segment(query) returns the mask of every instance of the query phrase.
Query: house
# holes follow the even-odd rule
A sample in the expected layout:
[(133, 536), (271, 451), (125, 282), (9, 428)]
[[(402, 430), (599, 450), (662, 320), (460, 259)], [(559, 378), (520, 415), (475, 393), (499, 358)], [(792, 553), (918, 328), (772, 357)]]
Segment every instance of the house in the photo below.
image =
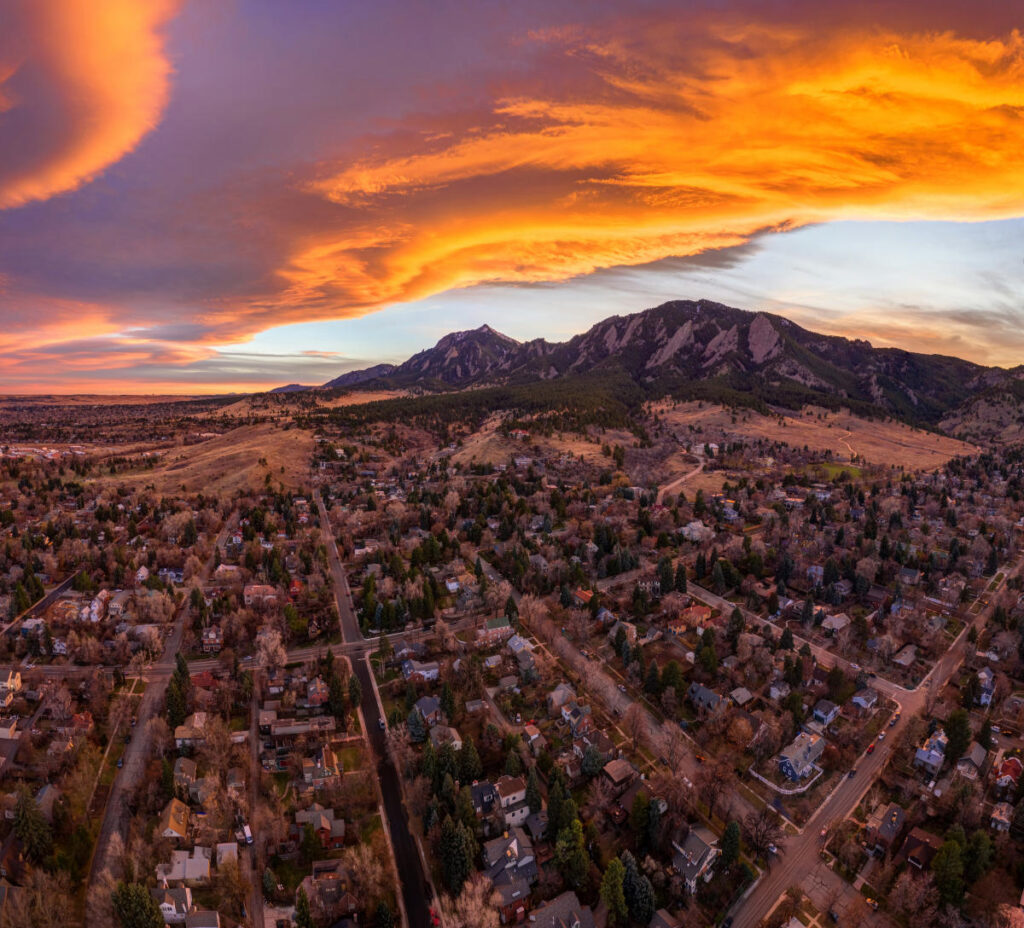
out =
[(189, 816), (189, 811), (187, 806), (177, 798), (172, 798), (162, 812), (156, 832), (161, 836), (175, 840), (184, 840), (187, 835)]
[(186, 757), (179, 757), (175, 762), (173, 769), (173, 780), (176, 791), (187, 793), (195, 782), (197, 777), (197, 765), (195, 761)]
[(916, 645), (912, 644), (907, 644), (902, 648), (891, 658), (892, 662), (905, 668), (909, 668), (913, 664), (916, 659), (917, 653)]
[(722, 697), (701, 684), (694, 682), (689, 687), (687, 693), (689, 700), (695, 709), (711, 712), (717, 709), (722, 702)]
[(215, 856), (216, 864), (218, 869), (228, 862), (238, 863), (238, 841), (236, 841), (218, 843), (215, 848)]
[(172, 884), (201, 884), (209, 881), (212, 852), (210, 848), (197, 846), (190, 850), (172, 850), (170, 863), (160, 864), (155, 868), (157, 881), (160, 886), (166, 887)]
[(1013, 806), (1008, 802), (999, 802), (994, 805), (990, 817), (990, 828), (995, 831), (1000, 832), (1008, 832), (1011, 826), (1013, 815)]
[(729, 697), (735, 705), (741, 707), (750, 702), (753, 698), (753, 694), (746, 687), (740, 686), (730, 692)]
[(976, 703), (981, 706), (987, 706), (991, 705), (995, 689), (995, 675), (989, 667), (983, 667), (977, 674), (978, 680), (980, 685), (979, 690), (976, 696)]
[(238, 767), (232, 767), (227, 771), (225, 784), (228, 795), (238, 800), (244, 794), (246, 781), (244, 768)]
[(779, 764), (781, 772), (791, 780), (797, 781), (804, 778), (813, 770), (825, 747), (825, 741), (818, 735), (801, 732), (794, 740), (779, 756)]
[(311, 827), (326, 850), (335, 850), (340, 848), (344, 845), (346, 830), (345, 820), (337, 818), (334, 810), (326, 808), (318, 803), (314, 803), (310, 808), (295, 812), (296, 839), (308, 823)]
[(499, 798), (495, 786), (488, 781), (474, 782), (471, 786), (471, 794), (475, 813), (479, 819), (489, 814), (499, 803)]
[(608, 781), (617, 796), (624, 792), (638, 775), (637, 769), (625, 758), (618, 758), (608, 762), (602, 769), (601, 776)]
[(948, 740), (943, 730), (940, 726), (930, 735), (926, 739), (922, 746), (917, 749), (914, 760), (914, 765), (922, 768), (933, 776), (939, 772), (945, 760), (945, 751), (948, 744)]
[(714, 534), (714, 530), (707, 526), (705, 526), (702, 522), (694, 520), (678, 530), (678, 533), (687, 541), (698, 543), (710, 541)]
[(400, 662), (409, 659), (421, 659), (426, 653), (426, 645), (421, 642), (410, 642), (402, 638), (395, 646), (394, 653), (394, 658)]
[(529, 928), (597, 928), (592, 910), (587, 906), (582, 905), (574, 892), (568, 891), (537, 907), (530, 914), (528, 920)]
[(998, 770), (996, 776), (996, 787), (1003, 796), (1015, 794), (1024, 766), (1020, 758), (1016, 756), (1005, 757)]
[(207, 627), (202, 630), (201, 641), (201, 645), (203, 653), (216, 654), (220, 652), (224, 645), (224, 637), (222, 629), (219, 625), (213, 625)]
[(176, 727), (174, 732), (175, 744), (178, 749), (201, 746), (205, 741), (205, 730), (207, 722), (207, 712), (200, 711), (194, 713), (186, 718), (183, 724)]
[(879, 806), (869, 818), (866, 827), (866, 841), (876, 854), (883, 855), (894, 845), (905, 823), (905, 812), (897, 803), (892, 803), (885, 807)]
[(576, 693), (573, 687), (569, 683), (562, 682), (557, 685), (554, 690), (547, 694), (546, 700), (548, 715), (552, 717), (558, 716), (561, 712), (563, 707), (568, 703), (576, 701)]
[(319, 790), (337, 785), (341, 778), (342, 768), (333, 751), (329, 745), (320, 745), (311, 757), (304, 757), (302, 764), (302, 778), (304, 783), (315, 790)]
[(270, 720), (269, 733), (272, 738), (280, 744), (286, 744), (294, 742), (298, 738), (314, 735), (325, 736), (335, 731), (337, 724), (336, 718), (330, 714), (305, 718), (279, 718)]
[(900, 856), (906, 859), (908, 863), (920, 870), (928, 869), (935, 855), (943, 843), (942, 839), (915, 826), (909, 833), (900, 851)]
[(512, 827), (522, 824), (530, 814), (530, 810), (526, 800), (526, 781), (521, 777), (511, 777), (504, 774), (494, 785), (501, 811), (506, 825)]
[(212, 799), (216, 796), (219, 785), (219, 782), (216, 776), (208, 775), (206, 776), (197, 778), (189, 787), (189, 797), (192, 802), (197, 804), (204, 809)]
[(351, 890), (351, 876), (340, 859), (313, 861), (310, 874), (303, 879), (299, 888), (305, 891), (314, 912), (325, 912), (331, 919), (353, 914), (363, 907)]
[(439, 676), (439, 664), (435, 661), (422, 662), (411, 659), (407, 659), (401, 663), (402, 674), (405, 680), (415, 682), (424, 682), (437, 680)]
[(451, 744), (455, 751), (461, 750), (463, 742), (459, 733), (455, 728), (444, 725), (437, 725), (430, 729), (429, 736), (431, 742), (435, 749), (439, 749), (446, 744)]
[(590, 590), (585, 590), (579, 587), (573, 595), (575, 605), (580, 608), (589, 608), (592, 599), (594, 595), (594, 591)]
[(191, 911), (193, 906), (191, 889), (187, 887), (178, 887), (174, 888), (152, 888), (151, 893), (159, 907), (165, 923), (169, 925), (184, 923), (187, 914)]
[(431, 727), (438, 724), (442, 721), (443, 715), (439, 699), (434, 696), (423, 696), (415, 702), (414, 707), (427, 727)]
[(499, 898), (498, 906), (504, 923), (521, 921), (526, 911), (526, 902), (531, 892), (530, 886), (537, 881), (539, 874), (531, 839), (524, 829), (517, 827), (484, 844), (482, 853), (485, 876), (490, 880)]
[(713, 874), (714, 862), (719, 853), (714, 835), (705, 827), (699, 826), (691, 829), (682, 843), (673, 840), (673, 852), (672, 866), (682, 877), (688, 891), (692, 894), (696, 893), (698, 881), (708, 882)]
[(220, 916), (216, 911), (210, 910), (198, 910), (186, 915), (185, 922), (185, 928), (221, 928)]
[(514, 633), (508, 616), (503, 615), (490, 618), (484, 623), (483, 627), (477, 630), (477, 644), (484, 647), (493, 645), (504, 640)]
[(329, 698), (329, 687), (323, 677), (319, 675), (309, 682), (306, 687), (306, 704), (309, 709), (319, 709), (327, 705)]
[(965, 754), (957, 763), (956, 772), (965, 778), (973, 781), (978, 779), (987, 755), (987, 750), (974, 740)]
[(858, 706), (861, 710), (868, 711), (872, 710), (877, 705), (878, 697), (878, 692), (874, 689), (870, 687), (866, 687), (856, 692), (851, 701), (854, 705)]
[(851, 620), (849, 616), (844, 613), (827, 616), (823, 621), (821, 625), (824, 632), (830, 636), (834, 636), (851, 624)]
[(277, 598), (277, 593), (275, 587), (263, 584), (246, 584), (243, 590), (243, 599), (246, 607), (260, 606), (264, 607), (276, 604)]
[(535, 724), (527, 724), (524, 728), (524, 737), (529, 745), (532, 752), (535, 757), (539, 755), (547, 747), (548, 741)]
[(840, 707), (826, 699), (821, 699), (815, 706), (813, 712), (813, 717), (824, 726), (831, 724), (840, 714)]

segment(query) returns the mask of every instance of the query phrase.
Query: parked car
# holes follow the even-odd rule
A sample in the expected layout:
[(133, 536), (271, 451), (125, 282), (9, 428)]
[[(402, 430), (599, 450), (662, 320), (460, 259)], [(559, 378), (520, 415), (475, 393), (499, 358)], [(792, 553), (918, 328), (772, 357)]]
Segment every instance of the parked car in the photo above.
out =
[(873, 753), (876, 747), (876, 742), (872, 742), (868, 747), (866, 753), (870, 755), (871, 754)]

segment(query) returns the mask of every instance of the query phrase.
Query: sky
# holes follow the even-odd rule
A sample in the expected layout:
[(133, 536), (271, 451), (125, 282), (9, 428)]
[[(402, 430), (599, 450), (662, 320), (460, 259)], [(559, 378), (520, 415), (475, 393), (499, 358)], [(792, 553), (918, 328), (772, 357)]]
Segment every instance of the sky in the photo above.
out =
[(517, 338), (565, 339), (610, 315), (639, 311), (670, 299), (712, 299), (743, 308), (776, 312), (817, 331), (1009, 367), (1024, 361), (1024, 38), (1004, 0), (811, 3), (791, 0), (393, 2), (341, 3), (331, 0), (0, 0), (0, 393), (203, 393), (259, 390), (290, 382), (321, 383), (347, 370), (408, 357), (450, 331), (487, 324)]

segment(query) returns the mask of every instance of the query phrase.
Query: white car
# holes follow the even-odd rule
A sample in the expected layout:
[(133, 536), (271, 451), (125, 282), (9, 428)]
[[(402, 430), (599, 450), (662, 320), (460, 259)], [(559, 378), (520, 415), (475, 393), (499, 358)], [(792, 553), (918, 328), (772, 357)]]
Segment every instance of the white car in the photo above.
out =
[(885, 730), (881, 730), (878, 734), (877, 739), (879, 741), (884, 740), (886, 735), (886, 734)]

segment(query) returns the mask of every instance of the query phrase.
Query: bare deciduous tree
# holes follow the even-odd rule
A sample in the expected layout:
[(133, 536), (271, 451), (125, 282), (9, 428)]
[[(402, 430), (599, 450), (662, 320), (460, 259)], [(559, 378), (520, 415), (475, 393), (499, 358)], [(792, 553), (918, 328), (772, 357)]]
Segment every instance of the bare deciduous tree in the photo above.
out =
[(742, 827), (744, 838), (749, 848), (758, 856), (764, 856), (768, 853), (770, 845), (777, 844), (782, 838), (783, 830), (778, 816), (767, 807), (759, 811), (749, 813), (743, 820)]
[(632, 743), (632, 751), (636, 752), (647, 726), (647, 713), (639, 703), (632, 702), (626, 710), (622, 720), (623, 730)]
[(490, 881), (481, 874), (477, 873), (467, 882), (458, 898), (454, 900), (446, 896), (441, 899), (442, 923), (452, 928), (499, 928), (500, 922), (498, 907), (500, 900)]

